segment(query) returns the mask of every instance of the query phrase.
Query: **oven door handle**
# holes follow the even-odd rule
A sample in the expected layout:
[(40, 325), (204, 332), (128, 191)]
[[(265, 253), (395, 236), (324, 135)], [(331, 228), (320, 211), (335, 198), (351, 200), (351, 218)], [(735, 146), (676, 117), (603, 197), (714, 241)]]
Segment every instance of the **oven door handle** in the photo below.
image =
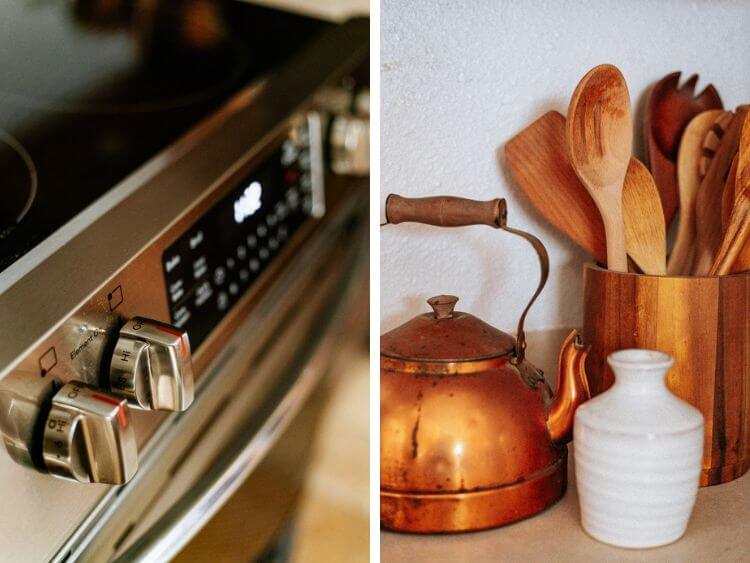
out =
[(336, 345), (345, 322), (341, 314), (335, 314), (307, 361), (299, 370), (294, 381), (269, 415), (265, 412), (253, 417), (237, 431), (209, 469), (143, 534), (130, 546), (116, 557), (115, 561), (163, 562), (173, 558), (203, 526), (226, 502), (264, 458), (268, 451), (299, 412), (330, 366), (330, 358), (336, 353)]

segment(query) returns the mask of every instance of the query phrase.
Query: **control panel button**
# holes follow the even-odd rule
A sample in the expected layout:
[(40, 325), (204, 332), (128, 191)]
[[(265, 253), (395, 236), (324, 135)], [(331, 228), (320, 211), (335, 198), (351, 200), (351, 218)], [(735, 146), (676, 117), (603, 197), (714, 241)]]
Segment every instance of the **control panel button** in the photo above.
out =
[(110, 386), (112, 392), (127, 399), (130, 404), (138, 408), (153, 410), (182, 411), (188, 408), (194, 397), (194, 385), (191, 360), (190, 346), (187, 333), (176, 327), (150, 320), (135, 317), (122, 327), (112, 358), (110, 370)]
[(135, 435), (129, 420), (127, 402), (86, 384), (74, 381), (66, 384), (54, 395), (49, 413), (45, 422), (42, 444), (42, 457), (47, 470), (53, 475), (85, 483), (123, 484), (129, 481), (135, 473), (138, 465)]

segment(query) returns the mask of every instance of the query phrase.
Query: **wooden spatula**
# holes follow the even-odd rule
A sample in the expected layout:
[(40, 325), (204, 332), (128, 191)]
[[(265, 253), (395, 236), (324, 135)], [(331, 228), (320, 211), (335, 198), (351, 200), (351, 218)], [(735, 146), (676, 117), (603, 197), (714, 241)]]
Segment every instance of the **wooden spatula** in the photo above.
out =
[(565, 117), (557, 111), (550, 111), (543, 115), (507, 142), (504, 151), (508, 165), (516, 182), (534, 208), (550, 223), (574, 242), (597, 261), (606, 265), (606, 246), (603, 222), (594, 202), (578, 178), (569, 161), (565, 129)]
[(693, 271), (693, 275), (706, 275), (710, 270), (722, 240), (721, 210), (723, 189), (728, 172), (739, 145), (739, 140), (743, 122), (749, 106), (739, 106), (723, 137), (716, 153), (698, 190), (696, 197), (696, 208), (695, 212), (696, 228), (696, 238), (695, 257)]
[[(606, 248), (604, 226), (600, 215), (593, 200), (573, 170), (568, 159), (564, 116), (555, 111), (549, 111), (507, 142), (505, 146), (505, 156), (514, 179), (532, 206), (551, 224), (568, 237), (597, 261), (606, 265)], [(643, 164), (632, 158), (625, 178), (625, 192), (637, 193), (642, 182), (637, 180)], [(639, 253), (650, 246), (640, 244), (634, 248), (628, 247), (626, 242), (626, 250), (635, 263), (646, 273), (657, 274), (660, 269), (648, 272), (649, 264), (653, 263), (649, 253), (644, 256)], [(623, 213), (627, 231), (629, 221), (640, 219), (638, 209), (631, 213), (629, 209), (624, 209)], [(623, 206), (632, 201), (640, 199), (623, 196)]]
[(623, 194), (623, 213), (626, 249), (633, 260), (645, 274), (662, 275), (666, 274), (666, 236), (665, 221), (659, 192), (652, 176), (644, 164), (632, 157), (628, 167)]

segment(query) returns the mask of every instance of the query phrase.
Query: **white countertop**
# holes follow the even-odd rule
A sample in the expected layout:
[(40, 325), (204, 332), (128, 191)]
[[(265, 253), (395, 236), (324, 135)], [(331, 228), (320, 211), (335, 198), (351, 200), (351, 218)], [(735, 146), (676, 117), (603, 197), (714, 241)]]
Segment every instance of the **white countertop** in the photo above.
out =
[(500, 528), (482, 532), (446, 535), (416, 535), (381, 532), (381, 559), (384, 563), (395, 562), (427, 562), (540, 561), (614, 561), (727, 562), (750, 561), (750, 473), (731, 482), (699, 490), (697, 502), (685, 535), (679, 541), (667, 546), (645, 550), (620, 549), (601, 543), (587, 535), (580, 525), (580, 516), (573, 469), (573, 449), (569, 446), (569, 488), (563, 499), (545, 511), (523, 521)]

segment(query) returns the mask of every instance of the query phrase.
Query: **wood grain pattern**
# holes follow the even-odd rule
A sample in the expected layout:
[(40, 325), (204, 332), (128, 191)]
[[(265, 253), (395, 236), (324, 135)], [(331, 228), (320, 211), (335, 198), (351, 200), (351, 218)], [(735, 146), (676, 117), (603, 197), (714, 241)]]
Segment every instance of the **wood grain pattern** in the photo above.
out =
[(742, 123), (748, 111), (748, 106), (740, 106), (736, 111), (734, 117), (727, 130), (703, 180), (696, 196), (696, 244), (693, 274), (700, 275), (705, 275), (710, 269), (722, 240), (721, 210), (722, 196), (725, 180), (733, 159), (738, 149)]
[(699, 175), (701, 179), (705, 176), (724, 135), (734, 116), (734, 112), (727, 111), (717, 116), (711, 128), (707, 133), (703, 141), (703, 150), (698, 162)]
[(678, 195), (676, 165), (680, 140), (685, 128), (693, 117), (703, 111), (711, 109), (719, 109), (723, 107), (720, 97), (714, 86), (710, 84), (697, 96), (694, 91), (698, 80), (698, 75), (694, 74), (680, 87), (679, 82), (681, 72), (677, 71), (666, 75), (653, 86), (649, 93), (645, 115), (645, 135), (649, 166), (661, 195), (666, 225), (669, 226), (678, 206)]
[(570, 100), (566, 125), (569, 154), (572, 166), (595, 202), (603, 220), (606, 236), (608, 268), (617, 271), (626, 272), (628, 268), (622, 207), (622, 195), (624, 183), (632, 152), (633, 125), (629, 92), (624, 77), (618, 68), (611, 64), (597, 65), (585, 75), (578, 84)]
[(734, 205), (736, 193), (736, 174), (738, 157), (736, 154), (728, 173), (727, 178), (722, 196), (722, 232), (726, 234), (726, 232)]
[(705, 417), (705, 439), (701, 485), (706, 486), (729, 481), (743, 475), (750, 466), (750, 340), (750, 274), (716, 277), (658, 277), (613, 272), (590, 265), (584, 267), (584, 341), (592, 347), (586, 364), (592, 396), (601, 393), (613, 383), (613, 375), (606, 363), (607, 355), (617, 350), (634, 347), (659, 350), (675, 356), (675, 365), (667, 377), (667, 384), (673, 392), (699, 409)]
[(499, 220), (503, 217), (505, 206), (504, 202), (499, 199), (480, 201), (452, 196), (434, 196), (418, 198), (409, 198), (394, 194), (390, 194), (386, 200), (386, 218), (389, 223), (396, 224), (407, 222), (416, 222), (430, 225), (446, 227), (454, 227), (476, 225), (485, 225), (495, 228), (500, 228)]
[(706, 136), (712, 129), (717, 118), (726, 112), (716, 109), (702, 112), (694, 117), (689, 123), (685, 129), (680, 142), (677, 160), (677, 182), (680, 212), (678, 220), (678, 227), (674, 245), (670, 254), (667, 271), (671, 275), (687, 273), (691, 272), (694, 256), (695, 224), (695, 198), (703, 176), (700, 172), (698, 164), (701, 158), (706, 158), (704, 151), (704, 143)]
[(660, 195), (652, 176), (646, 167), (635, 158), (631, 158), (623, 191), (622, 200), (626, 250), (644, 273), (655, 275), (666, 275), (666, 230)]
[(564, 116), (555, 110), (543, 115), (507, 142), (504, 149), (507, 163), (516, 182), (532, 206), (551, 224), (569, 238), (599, 263), (606, 265), (606, 246), (603, 222), (595, 203), (577, 176), (569, 161)]
[[(591, 196), (578, 177), (569, 161), (564, 116), (555, 110), (543, 115), (507, 142), (505, 146), (505, 157), (513, 177), (529, 202), (548, 222), (572, 240), (600, 264), (607, 265), (605, 230), (601, 216)], [(638, 192), (644, 169), (643, 164), (632, 157), (626, 174), (623, 194)], [(650, 262), (648, 256), (642, 255), (643, 250), (649, 248), (636, 245), (631, 249), (626, 238), (626, 249), (628, 254), (641, 269), (656, 274), (661, 271), (658, 267), (653, 271), (648, 270)], [(633, 198), (623, 196), (623, 220), (627, 231), (630, 223), (641, 219), (639, 208), (629, 209), (629, 205)]]
[[(733, 209), (740, 205), (744, 204), (741, 200), (746, 200), (750, 193), (750, 111), (745, 115), (739, 146), (739, 152), (737, 156), (737, 168), (735, 172), (734, 191), (734, 204)], [(739, 252), (731, 267), (731, 273), (742, 272), (750, 270), (750, 242), (746, 241)]]
[(742, 191), (736, 196), (729, 223), (714, 261), (708, 275), (725, 275), (731, 272), (736, 261), (749, 239), (750, 235), (750, 188)]

